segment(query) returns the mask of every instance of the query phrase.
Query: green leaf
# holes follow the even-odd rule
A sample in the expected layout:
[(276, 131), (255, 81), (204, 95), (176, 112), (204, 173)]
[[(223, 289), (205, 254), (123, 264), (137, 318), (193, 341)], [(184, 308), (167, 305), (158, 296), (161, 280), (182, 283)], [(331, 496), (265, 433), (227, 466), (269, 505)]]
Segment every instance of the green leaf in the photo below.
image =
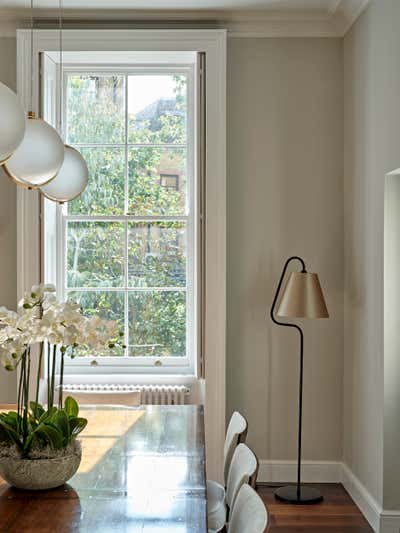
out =
[(16, 411), (10, 411), (6, 413), (2, 413), (0, 419), (10, 426), (18, 433), (19, 425), (21, 418)]
[(10, 441), (15, 443), (20, 449), (22, 445), (20, 440), (19, 435), (11, 426), (2, 420), (0, 418), (0, 427), (8, 434)]
[(80, 433), (81, 433), (86, 426), (88, 422), (86, 418), (75, 417), (70, 419), (70, 425), (71, 437), (75, 437)]
[(23, 451), (23, 456), (27, 456), (28, 455), (33, 444), (35, 437), (36, 439), (35, 431), (34, 431), (30, 433), (24, 443), (23, 446), (22, 453)]
[(54, 406), (53, 405), (50, 409), (42, 414), (39, 420), (39, 423), (43, 422), (48, 419), (52, 417), (57, 410), (58, 409)]
[(30, 402), (30, 407), (32, 412), (35, 419), (40, 419), (41, 417), (45, 412), (45, 411), (44, 407), (40, 404), (33, 401)]
[(0, 443), (14, 443), (14, 441), (11, 437), (7, 430), (4, 427), (0, 426)]
[(60, 431), (63, 437), (63, 444), (65, 445), (69, 442), (70, 434), (70, 428), (69, 419), (67, 413), (63, 410), (59, 410), (51, 417), (51, 423), (55, 425)]
[(79, 406), (75, 399), (73, 397), (69, 396), (65, 399), (64, 406), (64, 408), (69, 417), (77, 417), (79, 412)]
[(35, 432), (40, 438), (46, 442), (51, 446), (56, 449), (62, 448), (63, 444), (63, 436), (61, 432), (58, 428), (51, 424), (44, 423), (37, 428)]

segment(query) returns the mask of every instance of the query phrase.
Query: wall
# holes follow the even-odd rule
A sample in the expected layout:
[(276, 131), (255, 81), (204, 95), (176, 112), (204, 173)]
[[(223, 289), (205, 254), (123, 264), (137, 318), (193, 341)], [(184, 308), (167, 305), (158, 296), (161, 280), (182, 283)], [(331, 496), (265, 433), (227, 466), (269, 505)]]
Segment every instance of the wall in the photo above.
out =
[[(15, 308), (17, 295), (16, 262), (16, 187), (0, 170), (0, 244), (1, 256), (0, 293), (0, 304), (11, 308)], [(13, 38), (0, 38), (0, 81), (14, 90), (16, 89), (16, 40)], [(0, 368), (0, 403), (12, 402), (16, 401), (16, 378), (15, 374), (9, 374)]]
[(399, 349), (396, 354), (397, 362), (384, 349), (384, 265), (383, 258), (384, 190), (385, 174), (400, 167), (400, 107), (399, 103), (400, 85), (399, 55), (400, 37), (398, 26), (400, 19), (400, 2), (396, 0), (371, 0), (369, 6), (344, 39), (345, 73), (345, 322), (345, 367), (344, 458), (352, 470), (381, 506), (387, 509), (400, 509), (400, 494), (398, 487), (400, 472), (398, 453), (400, 438), (400, 396), (400, 366)]
[(319, 273), (331, 317), (327, 320), (305, 321), (304, 458), (312, 460), (342, 460), (343, 302), (343, 62), (342, 39), (281, 39), (228, 39), (228, 250), (227, 415), (237, 408), (248, 418), (250, 428), (248, 441), (262, 460), (296, 460), (298, 361), (299, 342), (296, 332), (272, 325), (269, 310), (284, 261), (288, 256), (297, 254), (303, 257), (310, 270)]
[[(304, 458), (316, 460), (342, 460), (342, 367), (343, 335), (342, 326), (343, 284), (342, 81), (342, 41), (338, 39), (228, 39), (228, 315), (227, 398), (228, 416), (233, 409), (239, 409), (248, 417), (250, 425), (249, 441), (261, 459), (296, 459), (298, 359), (298, 341), (296, 334), (271, 325), (268, 310), (284, 260), (293, 253), (302, 255), (311, 269), (319, 272), (331, 316), (330, 320), (310, 321), (305, 324), (306, 338), (304, 418)], [(11, 306), (15, 299), (15, 189), (5, 180), (0, 180), (1, 194), (7, 226), (11, 231), (11, 238), (6, 245), (9, 273), (6, 282), (0, 282), (2, 301)], [(14, 65), (9, 56), (15, 56), (14, 39), (0, 39), (0, 79), (7, 82), (5, 75), (15, 77)], [(8, 399), (1, 388), (0, 401)]]

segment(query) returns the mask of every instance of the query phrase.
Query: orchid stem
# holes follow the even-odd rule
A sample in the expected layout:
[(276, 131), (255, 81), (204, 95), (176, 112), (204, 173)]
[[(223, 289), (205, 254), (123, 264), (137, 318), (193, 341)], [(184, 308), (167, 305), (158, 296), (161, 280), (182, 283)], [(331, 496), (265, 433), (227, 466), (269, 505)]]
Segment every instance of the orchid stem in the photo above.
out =
[(40, 380), (42, 363), (44, 347), (44, 342), (41, 342), (40, 352), (39, 357), (37, 374), (36, 389), (36, 396), (35, 398), (36, 408), (38, 404), (39, 396)]

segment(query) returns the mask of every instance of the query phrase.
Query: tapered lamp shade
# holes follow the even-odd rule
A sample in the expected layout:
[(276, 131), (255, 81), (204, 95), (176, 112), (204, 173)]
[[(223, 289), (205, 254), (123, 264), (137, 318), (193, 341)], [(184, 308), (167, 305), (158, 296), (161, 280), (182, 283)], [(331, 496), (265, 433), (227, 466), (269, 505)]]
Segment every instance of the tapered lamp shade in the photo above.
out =
[(88, 167), (83, 157), (78, 150), (66, 145), (65, 148), (64, 161), (58, 174), (50, 183), (41, 187), (42, 193), (51, 200), (62, 203), (72, 200), (79, 196), (87, 186), (88, 180)]
[(56, 130), (43, 120), (29, 117), (26, 121), (25, 135), (21, 143), (13, 154), (5, 164), (4, 167), (7, 174), (18, 184), (32, 189), (37, 188), (51, 181), (57, 174), (61, 167), (64, 157), (64, 145)]
[(0, 81), (0, 165), (6, 162), (23, 140), (25, 129), (25, 116), (24, 111), (15, 93), (2, 83)]
[(292, 272), (284, 290), (277, 314), (281, 317), (294, 318), (328, 318), (329, 316), (319, 279), (317, 274), (305, 272)]

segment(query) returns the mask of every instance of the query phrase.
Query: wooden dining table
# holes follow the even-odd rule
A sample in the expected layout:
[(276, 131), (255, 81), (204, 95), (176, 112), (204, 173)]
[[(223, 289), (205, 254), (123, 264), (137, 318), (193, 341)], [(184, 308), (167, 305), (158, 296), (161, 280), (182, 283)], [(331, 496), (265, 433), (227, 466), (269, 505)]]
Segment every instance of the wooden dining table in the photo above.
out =
[(207, 531), (204, 426), (203, 407), (182, 404), (181, 406), (142, 406), (135, 408), (96, 406), (81, 409), (80, 415), (88, 419), (88, 425), (80, 437), (82, 448), (82, 460), (78, 472), (67, 484), (55, 489), (40, 491), (24, 491), (11, 487), (0, 477), (0, 532), (24, 533), (28, 532), (59, 533), (75, 532), (90, 533), (203, 533)]

